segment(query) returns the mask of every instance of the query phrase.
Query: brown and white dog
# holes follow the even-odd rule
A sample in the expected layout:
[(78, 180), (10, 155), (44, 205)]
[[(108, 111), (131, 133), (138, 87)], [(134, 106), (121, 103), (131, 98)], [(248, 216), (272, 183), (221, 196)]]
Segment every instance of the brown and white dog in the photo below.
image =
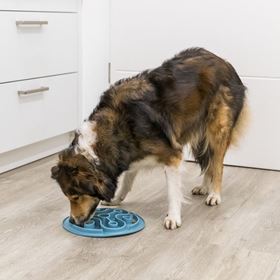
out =
[[(181, 187), (180, 169), (183, 157), (183, 147), (188, 143), (196, 160), (200, 165), (205, 176), (202, 185), (193, 189), (191, 194), (198, 195), (207, 195), (206, 204), (211, 206), (221, 204), (221, 186), (223, 170), (223, 161), (226, 151), (238, 134), (239, 128), (243, 122), (245, 109), (245, 88), (233, 67), (227, 62), (207, 50), (200, 48), (193, 48), (185, 50), (155, 69), (143, 72), (137, 76), (119, 81), (109, 88), (102, 96), (100, 102), (93, 112), (76, 133), (75, 138), (68, 149), (60, 153), (57, 166), (52, 168), (52, 177), (57, 180), (63, 192), (70, 201), (72, 222), (82, 226), (90, 218), (101, 200), (113, 204), (117, 204), (124, 200), (132, 185), (138, 169), (147, 167), (151, 168), (157, 165), (161, 165), (165, 171), (168, 197), (168, 213), (164, 221), (166, 229), (175, 229), (181, 225), (181, 204), (183, 199)], [(118, 177), (125, 171), (123, 184), (117, 188)]]

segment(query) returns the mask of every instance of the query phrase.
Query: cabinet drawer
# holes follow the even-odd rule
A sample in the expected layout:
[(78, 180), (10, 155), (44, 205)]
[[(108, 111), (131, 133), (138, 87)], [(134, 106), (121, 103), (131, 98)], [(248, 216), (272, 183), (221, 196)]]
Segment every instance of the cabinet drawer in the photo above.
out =
[(77, 14), (71, 13), (41, 13), (19, 12), (0, 12), (0, 31), (1, 35), (0, 70), (0, 83), (25, 79), (65, 73), (76, 72), (78, 68), (78, 26)]
[(1, 0), (0, 3), (0, 10), (11, 10), (32, 11), (55, 11), (72, 12), (76, 12), (78, 9), (79, 0), (58, 0), (60, 1), (54, 0), (23, 0), (25, 1), (19, 0)]
[[(37, 79), (25, 81), (9, 83), (0, 85), (0, 129), (1, 133), (0, 142), (0, 153), (4, 152), (67, 132), (73, 130), (77, 127), (78, 115), (78, 83), (77, 74), (69, 74), (54, 77)], [(36, 93), (37, 89), (42, 89), (42, 91)]]

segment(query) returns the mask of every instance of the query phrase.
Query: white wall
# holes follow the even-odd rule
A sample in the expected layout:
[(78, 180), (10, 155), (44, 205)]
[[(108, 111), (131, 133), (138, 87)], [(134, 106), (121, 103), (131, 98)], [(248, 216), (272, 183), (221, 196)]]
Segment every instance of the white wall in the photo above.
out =
[(110, 0), (83, 0), (82, 4), (81, 19), (81, 46), (82, 66), (81, 77), (82, 99), (82, 117), (83, 119), (87, 118), (97, 103), (101, 94), (108, 86), (108, 74), (109, 52), (109, 26)]
[(248, 100), (252, 111), (251, 122), (239, 147), (230, 151), (224, 161), (228, 164), (280, 170), (280, 130), (278, 129), (280, 121), (280, 112), (279, 108), (280, 100), (280, 18), (279, 14), (280, 6), (280, 0), (271, 0), (266, 2), (262, 0), (237, 0), (233, 1), (215, 0), (198, 0), (194, 1), (178, 0), (123, 0), (119, 1), (111, 0), (111, 57), (112, 81), (132, 75), (147, 68), (152, 68), (161, 64), (163, 60), (171, 57), (176, 53), (186, 48), (196, 46), (204, 47), (230, 61), (241, 76), (248, 89)]

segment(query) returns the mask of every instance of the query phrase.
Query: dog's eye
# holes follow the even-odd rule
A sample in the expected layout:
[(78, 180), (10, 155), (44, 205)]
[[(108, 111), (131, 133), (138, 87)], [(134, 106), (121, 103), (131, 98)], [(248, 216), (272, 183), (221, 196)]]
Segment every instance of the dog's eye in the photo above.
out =
[(72, 197), (71, 195), (71, 200), (77, 201), (79, 198), (79, 196), (77, 195), (73, 195)]

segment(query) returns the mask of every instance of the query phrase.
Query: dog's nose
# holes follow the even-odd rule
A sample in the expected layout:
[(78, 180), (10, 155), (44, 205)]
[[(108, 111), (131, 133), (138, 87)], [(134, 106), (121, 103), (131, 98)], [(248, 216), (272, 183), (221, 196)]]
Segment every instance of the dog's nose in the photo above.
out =
[(69, 219), (70, 223), (71, 223), (76, 225), (80, 227), (84, 227), (84, 220), (80, 220), (76, 218), (73, 218), (71, 215)]
[(84, 222), (79, 222), (75, 224), (78, 225), (80, 227), (84, 227)]

